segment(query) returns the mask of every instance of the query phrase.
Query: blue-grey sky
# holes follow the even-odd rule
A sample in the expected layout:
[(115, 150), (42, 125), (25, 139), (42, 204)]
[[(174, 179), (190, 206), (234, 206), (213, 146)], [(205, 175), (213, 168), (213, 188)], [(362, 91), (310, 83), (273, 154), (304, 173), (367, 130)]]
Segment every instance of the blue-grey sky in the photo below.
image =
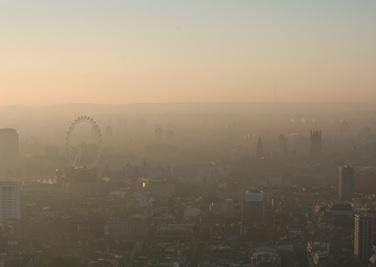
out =
[(84, 102), (107, 103), (213, 101), (368, 101), (376, 96), (376, 1), (368, 0), (181, 0), (0, 0), (0, 104), (35, 104)]

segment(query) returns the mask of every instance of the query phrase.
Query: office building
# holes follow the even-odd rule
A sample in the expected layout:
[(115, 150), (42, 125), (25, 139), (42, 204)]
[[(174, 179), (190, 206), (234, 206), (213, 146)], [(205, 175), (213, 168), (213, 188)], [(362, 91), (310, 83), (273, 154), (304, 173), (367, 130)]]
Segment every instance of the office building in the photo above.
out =
[(263, 191), (246, 191), (244, 197), (242, 208), (242, 233), (247, 233), (250, 228), (258, 226), (264, 224), (265, 214), (265, 195)]
[(4, 128), (6, 129), (0, 129), (0, 161), (12, 162), (13, 161), (18, 157), (19, 149), (19, 136), (16, 130), (14, 129)]
[(361, 213), (355, 215), (354, 226), (354, 255), (363, 261), (367, 261), (373, 255), (376, 238), (376, 213)]
[(311, 130), (310, 135), (310, 152), (312, 156), (317, 156), (321, 154), (322, 150), (322, 131), (320, 130)]
[(339, 167), (338, 172), (338, 179), (337, 188), (338, 198), (343, 201), (350, 201), (355, 190), (355, 178), (354, 173), (355, 173), (353, 168), (347, 165)]
[(5, 222), (17, 220), (21, 218), (20, 203), (20, 195), (18, 183), (10, 180), (0, 180), (0, 223), (5, 223)]

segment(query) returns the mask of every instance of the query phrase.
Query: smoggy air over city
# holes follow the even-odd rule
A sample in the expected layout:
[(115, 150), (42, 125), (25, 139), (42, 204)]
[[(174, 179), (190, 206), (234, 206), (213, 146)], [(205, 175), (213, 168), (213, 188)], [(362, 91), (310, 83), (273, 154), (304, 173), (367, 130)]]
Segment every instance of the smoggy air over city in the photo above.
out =
[(253, 0), (152, 0), (13, 0), (0, 0), (0, 267), (371, 267), (376, 265), (376, 1)]

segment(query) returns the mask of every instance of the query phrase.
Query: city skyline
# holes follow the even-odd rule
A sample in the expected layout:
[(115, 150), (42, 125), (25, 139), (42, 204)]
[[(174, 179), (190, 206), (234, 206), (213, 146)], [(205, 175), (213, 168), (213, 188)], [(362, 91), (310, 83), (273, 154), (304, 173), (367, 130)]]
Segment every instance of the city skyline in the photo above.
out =
[(370, 0), (95, 0), (0, 0), (0, 267), (236, 267), (376, 267), (376, 74), (376, 0)]

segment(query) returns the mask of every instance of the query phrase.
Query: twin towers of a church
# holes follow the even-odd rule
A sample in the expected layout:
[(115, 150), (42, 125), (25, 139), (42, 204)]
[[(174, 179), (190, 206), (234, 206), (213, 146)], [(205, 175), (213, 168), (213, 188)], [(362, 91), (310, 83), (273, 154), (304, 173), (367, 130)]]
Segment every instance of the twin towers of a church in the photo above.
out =
[[(323, 147), (323, 137), (322, 130), (315, 129), (310, 131), (310, 155), (313, 157), (317, 157), (321, 155)], [(259, 159), (263, 159), (265, 158), (265, 154), (263, 140), (261, 136), (259, 136), (256, 147), (256, 157)], [(279, 141), (279, 145), (284, 156), (287, 156), (289, 152), (288, 151), (288, 142), (287, 138), (283, 135), (280, 135), (278, 141)]]

